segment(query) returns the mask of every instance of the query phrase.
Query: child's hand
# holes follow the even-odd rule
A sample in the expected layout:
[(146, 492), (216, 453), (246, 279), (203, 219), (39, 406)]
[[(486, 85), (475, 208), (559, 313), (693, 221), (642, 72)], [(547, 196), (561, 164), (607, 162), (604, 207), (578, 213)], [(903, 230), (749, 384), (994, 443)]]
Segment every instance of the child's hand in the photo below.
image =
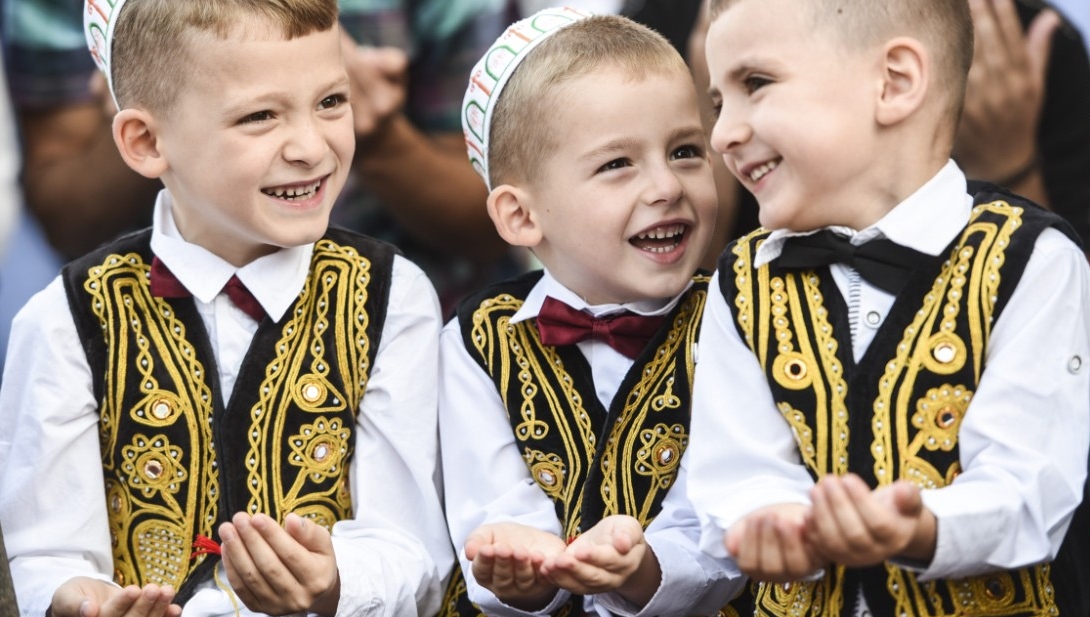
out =
[(326, 529), (294, 514), (287, 515), (283, 529), (268, 515), (258, 514), (252, 517), (244, 513), (236, 513), (231, 522), (220, 526), (223, 562), (232, 588), (246, 606), (253, 611), (275, 615), (302, 612), (311, 612), (329, 616), (335, 614), (339, 598), (339, 576), (330, 534)]
[(897, 556), (929, 562), (934, 552), (936, 522), (933, 514), (923, 506), (919, 489), (909, 482), (901, 481), (871, 491), (864, 481), (853, 473), (841, 477), (824, 476), (811, 492), (813, 505), (807, 524), (807, 537), (820, 552), (831, 560), (847, 566), (864, 566), (877, 564)]
[(661, 572), (655, 555), (646, 543), (642, 527), (638, 520), (630, 516), (616, 515), (604, 519), (572, 542), (562, 554), (546, 560), (541, 569), (542, 573), (558, 586), (576, 594), (588, 595), (616, 591), (635, 605), (644, 606), (659, 587)]
[(788, 582), (803, 579), (815, 573), (828, 561), (807, 542), (804, 531), (807, 507), (800, 504), (779, 504), (758, 510), (741, 519), (728, 530), (725, 540), (726, 547), (743, 573), (755, 580), (773, 582)]
[(525, 610), (536, 610), (546, 606), (558, 590), (554, 584), (539, 574), (540, 567), (546, 560), (563, 552), (566, 547), (565, 541), (556, 536), (531, 527), (512, 523), (500, 523), (481, 526), (472, 532), (467, 539), (464, 550), (467, 558), (471, 560), (473, 576), (478, 583), (491, 591), (505, 604)]
[(177, 605), (172, 603), (175, 593), (172, 588), (150, 584), (141, 588), (134, 585), (121, 588), (100, 580), (84, 577), (77, 577), (68, 580), (58, 588), (53, 597), (51, 607), (51, 616), (56, 617), (179, 617), (182, 609)]

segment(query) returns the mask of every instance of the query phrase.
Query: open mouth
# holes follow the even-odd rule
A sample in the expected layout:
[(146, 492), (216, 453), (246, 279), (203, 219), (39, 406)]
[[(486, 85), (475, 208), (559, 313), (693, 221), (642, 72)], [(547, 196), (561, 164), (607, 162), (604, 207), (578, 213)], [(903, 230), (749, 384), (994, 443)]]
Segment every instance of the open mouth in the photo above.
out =
[(680, 245), (688, 228), (686, 224), (672, 224), (654, 228), (630, 238), (629, 242), (634, 246), (642, 250), (654, 253), (668, 253)]
[(751, 181), (755, 183), (759, 181), (763, 177), (778, 167), (782, 159), (778, 158), (779, 159), (772, 160), (757, 166), (748, 172), (748, 176)]
[(264, 194), (279, 199), (290, 201), (302, 201), (313, 198), (318, 192), (321, 187), (321, 179), (307, 184), (277, 187), (261, 189)]

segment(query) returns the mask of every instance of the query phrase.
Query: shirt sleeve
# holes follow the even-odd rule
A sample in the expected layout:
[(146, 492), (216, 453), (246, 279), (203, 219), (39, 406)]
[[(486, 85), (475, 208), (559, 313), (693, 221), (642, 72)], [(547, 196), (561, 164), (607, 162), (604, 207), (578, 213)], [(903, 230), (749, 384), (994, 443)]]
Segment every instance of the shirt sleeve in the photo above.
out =
[(719, 291), (719, 273), (711, 280), (701, 328), (699, 354), (694, 382), (691, 441), (681, 464), (688, 467), (689, 495), (701, 523), (700, 544), (703, 550), (718, 558), (727, 557), (723, 536), (733, 524), (751, 512), (770, 505), (785, 503), (809, 504), (809, 492), (814, 484), (801, 462), (793, 432), (778, 410), (767, 385), (767, 377), (753, 354), (740, 338), (723, 295)]
[(993, 330), (986, 355), (986, 368), (959, 429), (958, 444), (962, 473), (947, 487), (923, 492), (924, 503), (938, 518), (937, 552), (921, 579), (958, 578), (996, 569), (1010, 569), (1054, 559), (1083, 493), (1090, 442), (1090, 355), (1090, 269), (1082, 252), (1056, 230), (1048, 229), (1040, 236), (1024, 273)]
[(570, 598), (568, 592), (560, 591), (550, 605), (537, 612), (527, 612), (504, 604), (490, 591), (476, 582), (463, 549), (467, 537), (482, 524), (506, 522), (522, 524), (559, 536), (562, 531), (553, 503), (531, 478), (514, 438), (505, 407), (492, 380), (472, 359), (465, 348), (457, 320), (452, 320), (444, 328), (440, 337), (440, 435), (447, 523), (467, 585), (468, 597), (487, 614), (502, 617), (520, 617), (528, 615), (546, 615)]
[(92, 391), (92, 378), (60, 278), (56, 278), (42, 291), (32, 297), (13, 321), (0, 398), (0, 515), (12, 576), (23, 615), (44, 615), (58, 586), (74, 576), (84, 576), (111, 581), (113, 560), (104, 499), (105, 492), (100, 456), (97, 403)]
[(438, 302), (433, 288), (423, 272), (400, 256), (395, 260), (387, 315), (379, 347), (358, 416), (355, 455), (351, 465), (351, 483), (355, 518), (335, 524), (333, 536), (341, 582), (341, 597), (337, 617), (430, 615), (437, 612), (441, 603), (444, 579), (453, 562), (450, 542), (444, 525), (436, 474), (438, 457), (436, 381), (438, 356), (436, 343), (440, 324)]

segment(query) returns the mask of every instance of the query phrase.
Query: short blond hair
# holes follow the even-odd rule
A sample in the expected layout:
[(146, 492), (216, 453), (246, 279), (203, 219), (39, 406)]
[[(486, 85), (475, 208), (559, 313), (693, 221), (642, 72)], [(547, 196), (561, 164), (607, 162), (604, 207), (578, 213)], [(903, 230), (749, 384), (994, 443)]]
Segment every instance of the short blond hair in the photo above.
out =
[(338, 11), (337, 0), (128, 0), (122, 7), (112, 40), (111, 59), (112, 85), (120, 108), (139, 106), (159, 111), (166, 111), (191, 76), (188, 68), (191, 64), (189, 40), (195, 34), (203, 33), (223, 38), (238, 28), (276, 27), (287, 40), (330, 29), (337, 21)]
[[(909, 36), (922, 42), (931, 52), (931, 58), (937, 68), (934, 82), (939, 84), (946, 99), (947, 116), (952, 127), (956, 128), (962, 109), (968, 73), (973, 57), (974, 40), (972, 20), (967, 0), (800, 0), (796, 3), (806, 10), (815, 28), (833, 32), (848, 49), (861, 49), (881, 43), (897, 36)], [(713, 20), (732, 5), (742, 0), (709, 0), (710, 15)]]
[(647, 75), (677, 72), (689, 74), (686, 64), (675, 48), (660, 34), (627, 18), (612, 14), (586, 18), (560, 29), (528, 54), (515, 71), (501, 93), (492, 117), (489, 135), (489, 178), (492, 186), (510, 182), (532, 182), (541, 163), (558, 145), (549, 121), (550, 110), (562, 102), (556, 99), (558, 88), (571, 80), (584, 76), (604, 67), (616, 68), (635, 80)]

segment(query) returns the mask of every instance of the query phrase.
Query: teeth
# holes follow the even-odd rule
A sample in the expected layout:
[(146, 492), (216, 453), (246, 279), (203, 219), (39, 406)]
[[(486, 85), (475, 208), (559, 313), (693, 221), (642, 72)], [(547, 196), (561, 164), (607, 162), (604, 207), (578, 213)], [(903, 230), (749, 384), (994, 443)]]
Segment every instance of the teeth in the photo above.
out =
[(657, 228), (651, 231), (642, 233), (637, 235), (637, 238), (643, 240), (652, 239), (656, 239), (660, 240), (675, 237), (682, 234), (684, 231), (684, 226), (679, 224), (671, 226)]
[(760, 166), (750, 172), (749, 176), (752, 181), (755, 182), (773, 170), (778, 166), (779, 162), (778, 160), (776, 161), (771, 161)]
[(307, 198), (311, 197), (319, 189), (321, 182), (317, 181), (309, 185), (283, 188), (266, 189), (262, 190), (265, 194), (282, 199), (295, 200)]

